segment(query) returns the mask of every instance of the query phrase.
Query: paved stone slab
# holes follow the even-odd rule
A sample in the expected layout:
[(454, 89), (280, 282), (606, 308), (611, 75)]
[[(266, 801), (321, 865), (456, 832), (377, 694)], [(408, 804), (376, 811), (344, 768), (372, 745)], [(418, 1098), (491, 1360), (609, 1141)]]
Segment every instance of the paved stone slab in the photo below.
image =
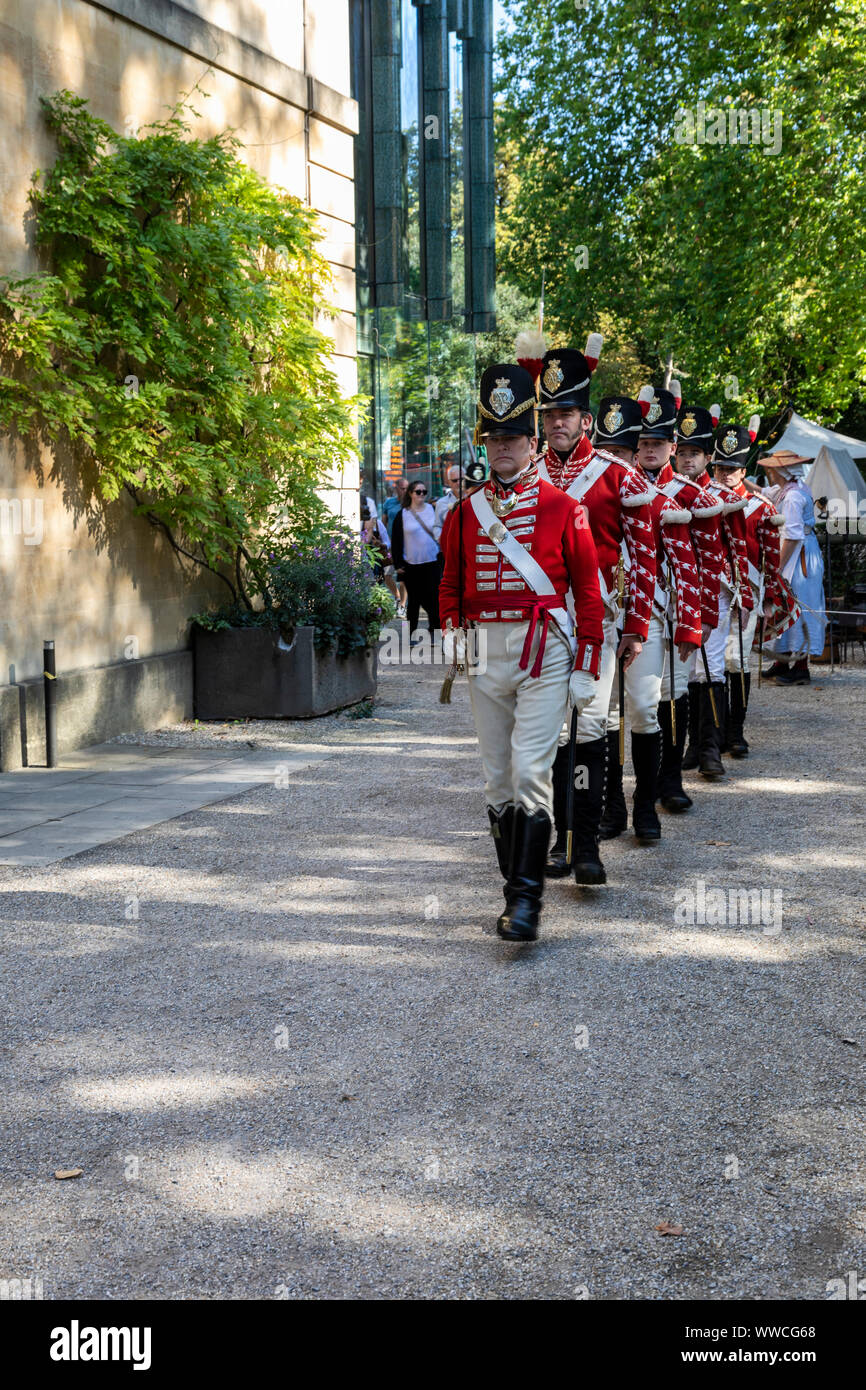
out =
[(188, 751), (172, 749), (105, 744), (71, 754), (60, 769), (27, 768), (0, 776), (0, 865), (27, 867), (47, 865), (256, 787), (320, 762), (324, 755), (298, 751), (251, 750), (249, 756), (238, 754), (237, 747)]

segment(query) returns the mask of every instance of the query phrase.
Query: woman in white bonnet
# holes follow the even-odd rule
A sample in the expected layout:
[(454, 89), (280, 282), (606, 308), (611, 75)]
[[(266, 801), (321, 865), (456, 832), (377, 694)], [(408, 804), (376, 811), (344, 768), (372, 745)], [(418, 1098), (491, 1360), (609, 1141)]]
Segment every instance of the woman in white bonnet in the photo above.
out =
[(764, 456), (761, 462), (772, 485), (761, 490), (784, 517), (784, 527), (781, 533), (781, 572), (790, 585), (802, 609), (801, 617), (768, 647), (776, 660), (763, 677), (784, 685), (804, 684), (810, 681), (809, 656), (822, 653), (825, 642), (826, 618), (823, 583), (824, 565), (815, 530), (814, 500), (804, 481), (804, 466), (809, 460), (786, 450)]

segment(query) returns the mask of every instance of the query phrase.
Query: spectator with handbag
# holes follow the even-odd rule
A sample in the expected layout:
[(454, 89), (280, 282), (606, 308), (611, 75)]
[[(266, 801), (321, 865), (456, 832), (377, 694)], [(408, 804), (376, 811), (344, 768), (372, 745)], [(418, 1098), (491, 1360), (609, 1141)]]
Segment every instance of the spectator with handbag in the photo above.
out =
[(427, 500), (428, 490), (424, 482), (416, 482), (409, 486), (404, 496), (402, 508), (394, 521), (391, 537), (391, 550), (398, 580), (405, 584), (407, 592), (406, 615), (409, 621), (410, 637), (418, 625), (419, 611), (423, 607), (428, 617), (428, 624), (431, 635), (439, 628), (438, 590), (440, 577), (440, 548), (434, 534), (435, 512)]
[(399, 604), (399, 597), (387, 530), (381, 520), (370, 515), (368, 507), (363, 504), (361, 514), (361, 539), (374, 561), (374, 574), (376, 579), (383, 581)]

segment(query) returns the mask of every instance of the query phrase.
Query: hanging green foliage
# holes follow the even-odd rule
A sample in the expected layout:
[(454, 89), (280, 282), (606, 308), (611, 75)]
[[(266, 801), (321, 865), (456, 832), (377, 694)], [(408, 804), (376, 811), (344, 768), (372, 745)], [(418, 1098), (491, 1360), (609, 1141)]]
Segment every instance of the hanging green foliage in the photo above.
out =
[(44, 113), (60, 150), (56, 164), (32, 190), (37, 244), (49, 257), (51, 272), (0, 282), (0, 428), (72, 447), (96, 465), (99, 495), (107, 502), (129, 493), (137, 509), (168, 537), (179, 553), (220, 574), (236, 598), (248, 606), (257, 591), (269, 600), (262, 554), (323, 519), (316, 489), (354, 453), (353, 402), (343, 401), (330, 363), (331, 343), (315, 325), (316, 316), (328, 313), (329, 270), (317, 248), (316, 214), (291, 194), (267, 184), (238, 157), (239, 142), (229, 133), (194, 140), (187, 121), (196, 114), (188, 104), (131, 138), (119, 135), (70, 92), (43, 99)]

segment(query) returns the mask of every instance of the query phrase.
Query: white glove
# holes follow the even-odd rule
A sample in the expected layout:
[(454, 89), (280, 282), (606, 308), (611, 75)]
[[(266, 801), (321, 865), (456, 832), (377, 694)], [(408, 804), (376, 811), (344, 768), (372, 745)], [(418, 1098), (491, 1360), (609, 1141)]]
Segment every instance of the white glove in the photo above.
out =
[(458, 664), (466, 664), (466, 635), (463, 628), (445, 628), (442, 639), (442, 649), (444, 661), (450, 665), (456, 660)]
[(598, 684), (594, 676), (587, 672), (575, 670), (571, 675), (569, 681), (569, 692), (571, 701), (580, 714), (592, 701), (595, 696)]

